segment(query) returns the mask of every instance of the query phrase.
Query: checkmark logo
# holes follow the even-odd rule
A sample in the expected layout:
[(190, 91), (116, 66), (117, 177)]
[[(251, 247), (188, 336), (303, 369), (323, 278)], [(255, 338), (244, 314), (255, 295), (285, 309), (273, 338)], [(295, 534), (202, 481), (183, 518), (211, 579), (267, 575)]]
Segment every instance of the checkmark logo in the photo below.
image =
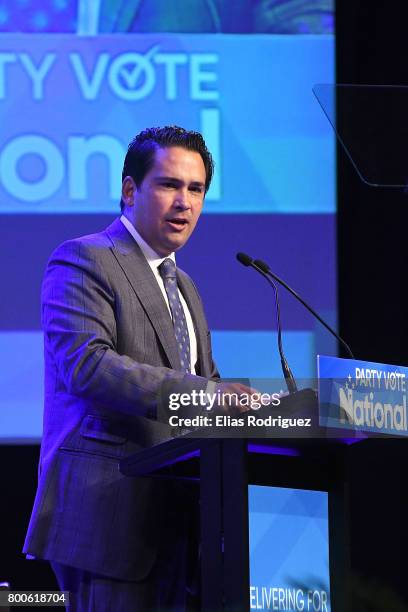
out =
[(124, 66), (120, 69), (119, 74), (120, 77), (128, 89), (135, 89), (142, 72), (143, 68), (140, 63), (139, 65), (128, 66)]
[(147, 74), (152, 70), (151, 60), (159, 48), (159, 45), (155, 45), (144, 55), (138, 55), (138, 61), (133, 61), (126, 64), (124, 63), (118, 71), (118, 75), (121, 80), (128, 90), (135, 90), (140, 83), (147, 78)]

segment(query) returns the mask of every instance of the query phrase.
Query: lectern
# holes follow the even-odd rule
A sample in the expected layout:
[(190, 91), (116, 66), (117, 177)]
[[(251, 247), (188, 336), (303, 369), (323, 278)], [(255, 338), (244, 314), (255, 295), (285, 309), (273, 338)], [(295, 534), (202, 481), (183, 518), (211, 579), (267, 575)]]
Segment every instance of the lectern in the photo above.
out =
[(221, 438), (198, 437), (199, 432), (192, 432), (172, 439), (122, 460), (120, 470), (129, 477), (162, 477), (184, 479), (196, 479), (200, 497), (202, 611), (248, 612), (251, 608), (250, 601), (248, 502), (248, 486), (252, 484), (313, 490), (328, 492), (329, 508), (330, 591), (331, 611), (344, 612), (349, 611), (349, 564), (348, 503), (348, 450), (355, 439), (327, 438), (255, 438), (251, 437)]

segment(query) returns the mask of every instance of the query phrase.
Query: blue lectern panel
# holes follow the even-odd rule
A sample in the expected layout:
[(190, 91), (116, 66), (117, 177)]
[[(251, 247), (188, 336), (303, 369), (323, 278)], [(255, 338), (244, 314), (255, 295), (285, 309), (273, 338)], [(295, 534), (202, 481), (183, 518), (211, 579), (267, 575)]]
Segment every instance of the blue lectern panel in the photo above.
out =
[(250, 610), (268, 610), (314, 612), (330, 612), (328, 517), (328, 493), (316, 491), (249, 485), (249, 533), (250, 555)]

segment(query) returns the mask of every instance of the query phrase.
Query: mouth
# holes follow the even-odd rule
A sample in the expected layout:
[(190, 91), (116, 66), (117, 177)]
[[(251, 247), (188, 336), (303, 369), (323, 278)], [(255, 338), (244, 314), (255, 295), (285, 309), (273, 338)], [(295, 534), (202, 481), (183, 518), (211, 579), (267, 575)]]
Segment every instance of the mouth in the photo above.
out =
[(175, 230), (178, 231), (182, 231), (188, 225), (188, 221), (186, 219), (180, 218), (172, 218), (166, 220), (169, 225)]

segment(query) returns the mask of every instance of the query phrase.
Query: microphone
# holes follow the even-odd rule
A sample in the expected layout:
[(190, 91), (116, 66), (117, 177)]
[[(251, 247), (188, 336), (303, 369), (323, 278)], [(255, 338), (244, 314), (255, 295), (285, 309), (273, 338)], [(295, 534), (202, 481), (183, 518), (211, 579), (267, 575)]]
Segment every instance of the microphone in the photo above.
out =
[(280, 305), (278, 291), (276, 284), (272, 281), (264, 270), (254, 262), (252, 258), (243, 253), (238, 253), (236, 257), (240, 263), (247, 267), (252, 267), (264, 277), (273, 288), (275, 297), (276, 309), (276, 315), (278, 335), (278, 348), (281, 360), (282, 371), (290, 394), (297, 392), (297, 386), (292, 372), (284, 354), (283, 349), (281, 333), (280, 310)]
[[(298, 293), (293, 290), (288, 284), (271, 271), (269, 265), (261, 260), (254, 260), (246, 254), (240, 253), (244, 257), (238, 259), (240, 262), (247, 266), (251, 265), (253, 263), (255, 267), (274, 279), (281, 285), (299, 301), (345, 348), (351, 359), (355, 358), (349, 346), (317, 313), (314, 309), (303, 300)], [(250, 263), (243, 263), (245, 262), (252, 262)]]
[[(237, 260), (242, 264), (247, 267), (252, 265), (253, 259), (254, 258), (252, 258), (246, 254), (241, 252), (238, 252), (236, 256)], [(264, 272), (266, 271), (264, 270), (263, 270)]]

